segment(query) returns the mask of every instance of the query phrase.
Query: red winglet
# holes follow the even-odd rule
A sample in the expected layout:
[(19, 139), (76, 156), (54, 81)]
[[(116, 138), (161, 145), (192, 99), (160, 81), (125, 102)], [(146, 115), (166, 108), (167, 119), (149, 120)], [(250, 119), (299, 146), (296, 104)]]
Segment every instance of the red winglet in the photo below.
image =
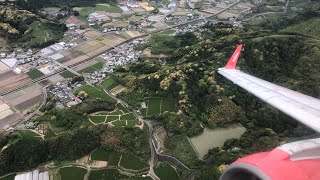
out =
[(225, 65), (225, 69), (235, 69), (236, 67), (237, 62), (241, 52), (242, 46), (242, 44), (239, 44), (234, 52), (232, 56), (229, 60), (226, 66)]

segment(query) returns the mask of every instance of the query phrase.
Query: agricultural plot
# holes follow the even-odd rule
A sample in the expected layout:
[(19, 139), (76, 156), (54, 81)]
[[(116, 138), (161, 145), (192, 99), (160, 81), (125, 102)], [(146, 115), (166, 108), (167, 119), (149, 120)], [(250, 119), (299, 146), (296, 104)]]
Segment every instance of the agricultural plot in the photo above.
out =
[(97, 124), (105, 122), (106, 118), (106, 116), (89, 116), (89, 119), (93, 122)]
[(81, 73), (90, 73), (95, 71), (100, 70), (103, 68), (104, 63), (99, 61), (97, 63), (91, 66), (85, 68), (79, 71)]
[(126, 121), (116, 121), (112, 123), (115, 127), (122, 127), (126, 126)]
[(106, 123), (117, 120), (119, 120), (119, 116), (107, 116), (106, 121)]
[(131, 177), (120, 174), (118, 170), (116, 169), (103, 169), (105, 170), (101, 170), (91, 171), (90, 173), (89, 180), (110, 180), (127, 179), (135, 179), (133, 178), (129, 178)]
[(0, 76), (0, 91), (1, 93), (6, 91), (7, 90), (11, 88), (13, 88), (17, 86), (31, 81), (32, 79), (25, 74), (23, 73), (17, 74), (12, 71), (6, 71), (8, 72), (1, 73)]
[(111, 112), (103, 111), (105, 112), (100, 112), (96, 115), (120, 115), (124, 114), (120, 111), (118, 111), (117, 109)]
[(136, 120), (136, 118), (133, 113), (130, 113), (120, 116), (120, 120)]
[(59, 169), (59, 173), (61, 177), (61, 180), (80, 180), (84, 179), (84, 177), (87, 172), (87, 170), (82, 168), (76, 167), (64, 167), (66, 168), (61, 168)]
[(110, 77), (101, 83), (102, 86), (109, 90), (113, 89), (114, 88), (120, 84), (115, 80), (115, 78), (111, 76), (112, 77)]
[(156, 169), (155, 167), (155, 172), (158, 177), (162, 180), (176, 180), (180, 179), (175, 169), (171, 166), (167, 164), (160, 164)]
[(117, 106), (115, 107), (119, 110), (120, 110), (124, 113), (129, 113), (128, 109), (125, 107), (120, 103), (119, 103), (115, 105)]
[(161, 98), (149, 98), (149, 100), (147, 106), (147, 114), (148, 116), (153, 115), (158, 115), (160, 114), (161, 102)]
[(128, 120), (127, 123), (127, 127), (136, 127), (134, 126), (138, 123), (137, 122), (136, 120)]
[(71, 72), (67, 70), (59, 74), (63, 77), (66, 78), (68, 78), (75, 77), (76, 75)]
[(176, 110), (176, 104), (175, 99), (167, 98), (162, 98), (161, 105), (161, 113), (164, 113), (165, 111), (172, 112)]
[(106, 151), (102, 148), (98, 148), (94, 150), (91, 154), (91, 160), (104, 161), (109, 161), (109, 160), (111, 153), (110, 151)]
[(128, 169), (138, 170), (148, 167), (148, 165), (147, 164), (143, 162), (131, 155), (125, 154), (123, 154), (121, 159), (120, 166), (125, 168)]
[[(169, 98), (151, 97), (153, 98), (149, 98), (147, 102), (147, 110), (143, 110), (142, 113), (143, 115), (147, 116), (158, 115), (163, 113), (167, 111), (170, 112), (174, 112), (176, 109), (176, 103), (174, 99)], [(145, 111), (145, 115), (144, 113)]]
[(81, 91), (81, 90), (86, 92), (88, 95), (93, 97), (107, 100), (111, 100), (112, 98), (106, 93), (102, 90), (97, 88), (90, 85), (86, 85), (82, 87), (78, 90)]
[(26, 73), (30, 78), (35, 79), (36, 79), (44, 75), (42, 72), (36, 69), (35, 69), (33, 70), (32, 70)]
[(109, 158), (108, 165), (113, 166), (117, 166), (119, 162), (121, 155), (120, 153), (113, 151), (112, 151)]

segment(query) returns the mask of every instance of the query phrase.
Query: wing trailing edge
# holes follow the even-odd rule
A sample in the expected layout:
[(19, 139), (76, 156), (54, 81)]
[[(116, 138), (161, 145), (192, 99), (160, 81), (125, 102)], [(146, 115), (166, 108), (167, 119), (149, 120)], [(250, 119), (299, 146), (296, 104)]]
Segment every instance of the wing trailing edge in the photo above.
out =
[(240, 71), (235, 68), (237, 60), (239, 57), (242, 45), (238, 45), (237, 49), (225, 67), (218, 70), (218, 73), (230, 80), (235, 84), (246, 90), (267, 103), (302, 123), (320, 133), (320, 100), (300, 93), (263, 80)]

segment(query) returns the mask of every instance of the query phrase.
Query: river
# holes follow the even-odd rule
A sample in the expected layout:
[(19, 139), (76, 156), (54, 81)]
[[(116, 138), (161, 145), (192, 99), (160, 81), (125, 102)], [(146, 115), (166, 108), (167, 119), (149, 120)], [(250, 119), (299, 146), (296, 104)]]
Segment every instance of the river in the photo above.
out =
[(233, 126), (232, 126), (225, 128), (218, 128), (212, 129), (204, 128), (204, 130), (202, 134), (189, 138), (193, 146), (199, 157), (200, 158), (202, 159), (209, 149), (211, 149), (215, 147), (222, 147), (224, 143), (227, 139), (235, 138), (239, 138), (246, 130), (243, 126), (237, 125)]

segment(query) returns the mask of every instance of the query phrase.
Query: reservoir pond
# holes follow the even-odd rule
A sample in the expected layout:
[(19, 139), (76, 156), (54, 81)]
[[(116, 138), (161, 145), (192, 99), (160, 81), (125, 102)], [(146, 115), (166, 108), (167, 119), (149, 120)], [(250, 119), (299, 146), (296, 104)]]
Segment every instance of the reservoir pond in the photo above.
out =
[(242, 134), (246, 131), (245, 127), (238, 125), (234, 125), (236, 126), (232, 126), (225, 128), (218, 128), (212, 129), (204, 128), (204, 132), (199, 135), (189, 138), (192, 145), (195, 150), (200, 158), (202, 159), (203, 158), (205, 154), (207, 154), (208, 150), (217, 147), (221, 147), (223, 146), (225, 141), (232, 138), (240, 138)]

